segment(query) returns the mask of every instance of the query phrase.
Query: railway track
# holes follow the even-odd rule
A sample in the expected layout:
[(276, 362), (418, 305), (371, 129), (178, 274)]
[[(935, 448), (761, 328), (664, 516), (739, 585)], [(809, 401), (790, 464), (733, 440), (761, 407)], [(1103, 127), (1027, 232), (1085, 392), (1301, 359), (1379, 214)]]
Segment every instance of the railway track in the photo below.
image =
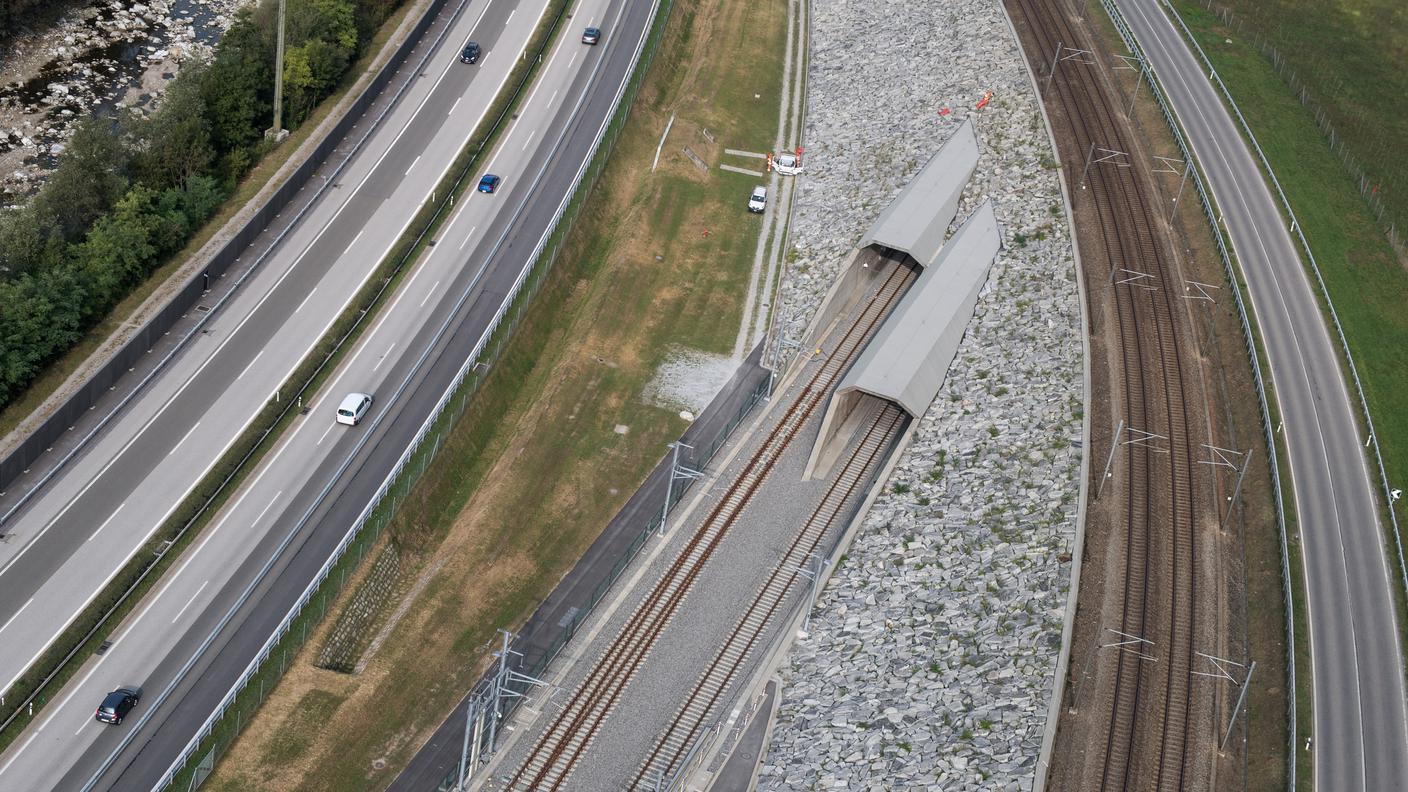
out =
[[(1117, 630), (1147, 642), (1118, 648), (1103, 688), (1109, 715), (1102, 742), (1091, 732), (1086, 754), (1097, 758), (1086, 765), (1079, 788), (1179, 790), (1189, 788), (1191, 766), (1208, 760), (1212, 745), (1204, 741), (1201, 754), (1193, 750), (1195, 706), (1191, 672), (1195, 649), (1198, 584), (1195, 482), (1194, 395), (1182, 328), (1177, 316), (1183, 288), (1160, 230), (1152, 187), (1127, 155), (1135, 150), (1125, 121), (1120, 117), (1122, 101), (1096, 68), (1077, 57), (1058, 65), (1058, 72), (1047, 84), (1045, 96), (1057, 137), (1071, 143), (1062, 159), (1085, 166), (1091, 147), (1127, 153), (1125, 159), (1084, 167), (1086, 185), (1069, 184), (1075, 202), (1090, 201), (1107, 264), (1123, 379), (1122, 409), (1130, 434), (1115, 440), (1125, 444), (1123, 501), (1123, 576), (1105, 582), (1122, 590)], [(1059, 0), (1005, 0), (1015, 20), (1023, 22), (1027, 56), (1044, 70), (1061, 54), (1101, 51), (1075, 26)], [(1090, 278), (1088, 293), (1099, 295), (1103, 289)], [(1087, 254), (1086, 267), (1096, 262)]]
[(734, 686), (750, 655), (758, 646), (788, 595), (803, 577), (800, 572), (825, 537), (846, 514), (846, 508), (884, 460), (884, 453), (904, 422), (905, 415), (894, 403), (873, 404), (859, 443), (829, 487), (822, 499), (752, 599), (750, 605), (683, 702), (664, 733), (637, 772), (628, 790), (652, 790), (652, 779), (671, 779), (680, 771), (684, 759), (707, 723), (713, 719), (720, 704), (729, 700), (724, 694)]
[(915, 276), (907, 265), (891, 261), (891, 268), (880, 288), (866, 301), (858, 317), (790, 405), (673, 562), (642, 601), (535, 744), (505, 788), (512, 790), (560, 790), (650, 651), (690, 591), (695, 579), (791, 442), (804, 425)]

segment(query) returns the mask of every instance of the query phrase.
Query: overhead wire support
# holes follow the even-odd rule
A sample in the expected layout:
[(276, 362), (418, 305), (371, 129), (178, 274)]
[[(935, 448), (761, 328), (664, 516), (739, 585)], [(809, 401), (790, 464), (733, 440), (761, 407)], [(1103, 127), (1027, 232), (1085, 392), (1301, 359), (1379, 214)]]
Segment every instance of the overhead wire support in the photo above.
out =
[(670, 473), (667, 479), (667, 488), (666, 495), (663, 505), (658, 536), (663, 536), (665, 532), (669, 511), (672, 505), (675, 481), (692, 481), (702, 478), (704, 473), (679, 463), (680, 448), (685, 448), (693, 451), (694, 447), (679, 440), (668, 444), (673, 451)]
[[(1130, 167), (1127, 152), (1098, 146), (1091, 142), (1089, 147), (1080, 182), (1080, 186), (1082, 190), (1086, 189), (1086, 180), (1090, 167), (1095, 164), (1110, 163), (1117, 167), (1126, 168)], [(1124, 162), (1118, 159), (1124, 157)]]
[(1042, 90), (1043, 95), (1048, 91), (1057, 69), (1063, 61), (1074, 61), (1086, 65), (1094, 65), (1092, 53), (1088, 50), (1069, 47), (1065, 47), (1062, 43), (1058, 42), (1052, 62), (1049, 68), (1045, 84)]

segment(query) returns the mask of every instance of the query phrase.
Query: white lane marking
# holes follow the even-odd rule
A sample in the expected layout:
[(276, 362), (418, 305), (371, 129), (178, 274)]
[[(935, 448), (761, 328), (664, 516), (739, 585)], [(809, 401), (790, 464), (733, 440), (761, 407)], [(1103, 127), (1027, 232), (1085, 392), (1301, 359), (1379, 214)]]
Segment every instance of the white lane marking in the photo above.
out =
[(119, 505), (103, 523), (92, 534), (87, 541), (92, 541), (117, 515), (125, 506), (125, 502)]
[(377, 371), (381, 365), (396, 347), (396, 343), (394, 341), (391, 346), (387, 350), (387, 351), (376, 363), (373, 368), (373, 372)]
[[(342, 203), (331, 217), (314, 236), (313, 241), (310, 241), (298, 254), (294, 260), (284, 272), (279, 274), (279, 279), (276, 280), (263, 295), (259, 297), (259, 302), (255, 304), (249, 312), (244, 315), (231, 333), (225, 336), (224, 340), (220, 341), (220, 347), (215, 348), (215, 351), (211, 353), (209, 357), (189, 376), (179, 389), (163, 403), (160, 409), (138, 430), (126, 444), (122, 445), (122, 447), (107, 463), (99, 473), (87, 482), (79, 492), (69, 500), (69, 502), (50, 520), (45, 525), (30, 541), (14, 558), (10, 558), (0, 569), (0, 575), (2, 575), (20, 561), (21, 556), (32, 547), (34, 547), (34, 541), (57, 523), (62, 519), (63, 515), (77, 503), (89, 489), (92, 489), (93, 487), (113, 465), (115, 465), (130, 448), (140, 440), (142, 436), (148, 428), (151, 428), (162, 415), (176, 400), (200, 375), (208, 365), (215, 361), (220, 355), (220, 351), (225, 348), (225, 344), (233, 340), (238, 334), (242, 327), (251, 320), (263, 305), (263, 303), (268, 302), (269, 298), (273, 296), (279, 290), (279, 286), (291, 275), (303, 259), (311, 250), (328, 230), (337, 219), (351, 202), (351, 195), (359, 192), (366, 184), (382, 163), (390, 153), (396, 146), (397, 142), (401, 140), (401, 135), (404, 135), (414, 122), (416, 117), (420, 117), (421, 110), (422, 110), (429, 99), (435, 92), (435, 90), (449, 72), (453, 65), (453, 63), (450, 65), (446, 65), (444, 70), (441, 70), (441, 76), (435, 80), (435, 85), (430, 88), (428, 93), (423, 97), (410, 118), (404, 126), (397, 132), (396, 136), (382, 153), (382, 155), (378, 156), (375, 163), (373, 163), (372, 167), (360, 181), (354, 190), (350, 193), (348, 202)], [(20, 671), (15, 672), (14, 676), (11, 676), (10, 680), (0, 687), (0, 691), (10, 688), (19, 677), (24, 675), (24, 671), (33, 664), (46, 649), (58, 635), (58, 631), (62, 631), (69, 624), (63, 624), (54, 635), (54, 637), (49, 638), (39, 650), (34, 652), (34, 657), (32, 657), (21, 667)], [(255, 476), (255, 481), (251, 482), (248, 489), (245, 490), (245, 495), (241, 495), (231, 510), (238, 509), (239, 504), (249, 492), (263, 476), (273, 465), (277, 458), (282, 457), (284, 451), (291, 447), (291, 443), (282, 443), (277, 450), (269, 462), (269, 466), (265, 466), (258, 476)], [(119, 564), (108, 572), (107, 578), (102, 582), (97, 587), (89, 597), (86, 602), (83, 603), (83, 607), (87, 607), (99, 593), (101, 589), (114, 579), (122, 565), (134, 556), (139, 549), (139, 544), (138, 547), (131, 551), (127, 558), (122, 559), (122, 564)], [(193, 558), (200, 554), (201, 548), (205, 547), (215, 535), (215, 531), (220, 530), (220, 526), (224, 526), (224, 519), (221, 519), (219, 524), (207, 531), (206, 536), (195, 550), (190, 552), (190, 558)], [(121, 631), (122, 636), (124, 636), (136, 626), (141, 617), (145, 615), (152, 606), (149, 606), (140, 613), (139, 613), (137, 618), (128, 623), (127, 629)], [(160, 526), (172, 512), (175, 512), (176, 508), (181, 503), (177, 502), (173, 504), (160, 519), (155, 521), (152, 530), (155, 530), (155, 526)], [(485, 6), (483, 11), (480, 11), (479, 16), (472, 27), (476, 27), (483, 19), (485, 14), (489, 13), (489, 7)], [(225, 444), (224, 450), (221, 450), (220, 454), (214, 455), (217, 459), (238, 439), (238, 434), (237, 437), (230, 437), (230, 443)], [(388, 314), (396, 305), (404, 295), (404, 290), (401, 290), (400, 295), (397, 295), (397, 299), (386, 309)], [(506, 72), (504, 78), (499, 81), (497, 89), (493, 92), (497, 94), (498, 90), (503, 89), (504, 83), (508, 83), (508, 76)], [(408, 280), (407, 285), (414, 281), (420, 274), (423, 268), (417, 268), (413, 276), (411, 276), (411, 280)], [(308, 423), (300, 423), (294, 430), (293, 435), (290, 435), (290, 439), (300, 431)], [(325, 392), (317, 401), (318, 405), (328, 399), (329, 393)], [(352, 297), (356, 295), (353, 292), (353, 295), (349, 295), (342, 306), (343, 307), (352, 302)], [(337, 386), (337, 382), (341, 382), (343, 371), (332, 382)], [(387, 320), (384, 315), (377, 325), (377, 329), (381, 327), (383, 322)], [(207, 465), (207, 471), (215, 464), (212, 460), (210, 465)], [(391, 245), (387, 245), (387, 251), (389, 251), (390, 247), (397, 243), (393, 241)], [(407, 218), (406, 225), (410, 225), (412, 218)], [(393, 238), (401, 237), (399, 233), (393, 235)], [(445, 169), (449, 169), (449, 162), (446, 162)], [(167, 586), (163, 586), (162, 592), (165, 592)], [(119, 638), (114, 638), (114, 643), (121, 639)], [(3, 769), (0, 769), (0, 774), (3, 774)], [(328, 326), (331, 327), (331, 321), (329, 321)], [(321, 333), (316, 335), (321, 338)], [(183, 564), (182, 569), (187, 566)], [(341, 309), (337, 312), (341, 314)], [(246, 426), (248, 426), (248, 421), (246, 421)], [(187, 564), (189, 564), (189, 559), (187, 559)], [(157, 597), (161, 596), (160, 592)], [(374, 329), (372, 333), (376, 333)], [(203, 471), (200, 475), (204, 475)], [(95, 664), (93, 668), (97, 668)], [(250, 420), (253, 420), (252, 415)], [(156, 598), (153, 598), (154, 603)], [(387, 254), (382, 253), (383, 256)]]
[(329, 423), (327, 428), (315, 444), (315, 446), (320, 446), (323, 441), (327, 436), (333, 429), (337, 425), (334, 421), (333, 423)]
[(510, 13), (506, 19), (505, 26), (506, 28), (513, 17), (516, 9), (510, 11)]
[(344, 251), (344, 256), (348, 255), (356, 245), (361, 238), (366, 229), (361, 230), (363, 231), (359, 231), (357, 235)]
[(11, 623), (15, 621), (24, 610), (32, 603), (34, 598), (32, 596), (20, 609), (16, 611), (14, 615), (9, 619), (6, 622), (3, 626), (0, 626), (0, 632), (2, 632), (9, 627)]
[(555, 90), (552, 96), (549, 100), (548, 105), (551, 106), (556, 99), (558, 95), (559, 91)]
[(281, 489), (273, 496), (270, 499), (264, 508), (251, 523), (251, 527), (257, 526), (257, 525), (268, 512), (283, 493)]
[[(1156, 32), (1152, 37), (1155, 43), (1169, 60), (1173, 76), (1178, 79), (1197, 114), (1208, 132), (1208, 140), (1220, 160), (1234, 192), (1246, 215), (1250, 232), (1261, 251), (1267, 264), (1266, 271), (1287, 321), (1292, 329), (1291, 337), (1296, 349), (1301, 377), (1309, 394), (1313, 396), (1314, 392), (1308, 373), (1309, 361), (1301, 348), (1299, 334), (1294, 332), (1296, 327), (1290, 307), (1276, 272), (1272, 267), (1273, 260), (1260, 228), (1248, 206), (1246, 189), (1241, 183), (1214, 130), (1212, 122), (1198, 102), (1196, 92), (1185, 77), (1184, 72), (1178, 69), (1177, 57)], [(1310, 400), (1316, 432), (1320, 441), (1320, 455), (1327, 478), (1331, 483), (1329, 490), (1332, 502), (1333, 528), (1340, 551), (1340, 562), (1344, 572), (1342, 591), (1348, 600), (1354, 596), (1348, 590), (1348, 553), (1340, 514), (1341, 510), (1333, 483), (1333, 468), (1329, 458), (1328, 444), (1325, 438), (1325, 426), (1314, 398)], [(1359, 741), (1361, 745), (1368, 730), (1364, 722), (1363, 698), (1359, 683), (1360, 677), (1358, 651), (1358, 639), (1353, 609), (1349, 610), (1347, 622), (1351, 636), (1351, 662), (1354, 667), (1355, 699), (1359, 716)], [(1367, 753), (1360, 750), (1360, 787), (1367, 785)], [(1322, 717), (1320, 697), (1316, 697), (1313, 703), (1315, 723), (1318, 727)], [(1342, 392), (1347, 393), (1347, 385), (1338, 367), (1333, 367)], [(1148, 29), (1154, 30), (1143, 8), (1135, 7)], [(1266, 201), (1271, 202), (1270, 191), (1263, 179), (1259, 185)], [(1292, 257), (1299, 258), (1294, 252), (1294, 243), (1286, 236), (1281, 236), (1281, 241), (1290, 248)], [(1379, 556), (1386, 580), (1388, 576), (1386, 555), (1380, 549)], [(1306, 615), (1314, 641), (1314, 615), (1312, 607)], [(1310, 575), (1308, 553), (1302, 553), (1302, 562), (1306, 576)], [(1204, 87), (1213, 94), (1214, 100), (1220, 103), (1220, 98), (1208, 82)], [(1300, 274), (1303, 283), (1309, 288), (1308, 277), (1302, 267)], [(1185, 64), (1192, 59), (1192, 54), (1185, 49)], [(1361, 459), (1361, 468), (1365, 481), (1369, 477)], [(1312, 654), (1312, 679), (1315, 674), (1315, 660)], [(1296, 501), (1300, 507), (1300, 490), (1296, 489)], [(1168, 28), (1172, 29), (1172, 23), (1163, 16)], [(1316, 773), (1318, 779), (1321, 765), (1317, 764)], [(1396, 631), (1393, 639), (1397, 647), (1398, 641)], [(1224, 117), (1228, 125), (1232, 124), (1229, 117)], [(1276, 401), (1282, 401), (1279, 390)], [(1292, 468), (1293, 485), (1295, 479), (1293, 463)], [(1179, 35), (1175, 29), (1171, 35)], [(1398, 654), (1401, 664), (1401, 650)], [(1235, 250), (1236, 242), (1234, 237), (1233, 244)], [(1389, 581), (1389, 591), (1393, 587)]]
[(175, 624), (205, 588), (209, 584), (208, 578), (187, 601), (171, 621), (172, 624)]
[(181, 439), (168, 453), (168, 457), (175, 453), (181, 446), (200, 425), (201, 422), (197, 421), (191, 428)]
[(315, 286), (305, 297), (299, 304), (293, 313), (297, 315), (301, 310), (316, 292), (318, 287)]
[(526, 151), (533, 139), (536, 133), (536, 130), (531, 130), (522, 148), (522, 150)]
[(0, 767), (0, 775), (3, 775), (9, 768), (40, 734), (40, 731), (35, 731), (9, 761), (2, 767)]
[(420, 304), (419, 307), (423, 307), (435, 293), (441, 281), (437, 280), (432, 286), (425, 297)]
[(574, 52), (568, 64), (569, 70), (575, 62), (576, 58), (579, 53)]
[(451, 108), (447, 113), (447, 115), (453, 115), (455, 110), (461, 102), (463, 97), (460, 97), (456, 99)]
[(241, 372), (237, 377), (237, 381), (242, 379), (245, 374), (249, 371), (262, 355), (264, 350), (262, 348), (245, 368)]
[(418, 155), (412, 163), (406, 170), (404, 175), (409, 176), (410, 172), (414, 169), (415, 165), (420, 161), (421, 156)]
[(473, 238), (474, 232), (478, 229), (475, 225), (465, 237), (459, 246), (459, 250), (463, 250), (468, 241)]
[[(72, 498), (65, 505), (41, 530), (37, 532), (19, 552), (0, 567), (0, 576), (8, 571), (30, 547), (71, 509), (143, 435), (179, 397), (210, 363), (217, 359), (224, 347), (237, 336), (246, 323), (256, 315), (265, 302), (277, 292), (280, 285), (291, 275), (306, 256), (351, 203), (351, 198), (359, 192), (370, 180), (382, 162), (396, 146), (401, 138), (415, 122), (423, 108), (445, 77), (454, 66), (452, 62), (447, 64), (406, 122), (389, 144), (341, 205), (318, 231), (313, 238), (297, 255), (284, 271), (220, 344), (167, 400), (157, 411), (114, 455), (94, 477)], [(470, 29), (476, 28), (488, 11), (487, 4)], [(502, 89), (508, 78), (507, 72), (494, 93)], [(226, 449), (236, 440), (237, 436), (231, 438)], [(18, 678), (18, 674), (5, 687)], [(411, 222), (411, 218), (406, 221), (406, 226)], [(252, 414), (247, 424), (254, 419)], [(399, 231), (393, 238), (401, 236)], [(168, 514), (176, 508), (174, 504)], [(348, 297), (348, 303), (355, 294)], [(321, 338), (321, 332), (314, 337)], [(448, 160), (445, 169), (449, 167)], [(213, 466), (214, 462), (206, 469)]]

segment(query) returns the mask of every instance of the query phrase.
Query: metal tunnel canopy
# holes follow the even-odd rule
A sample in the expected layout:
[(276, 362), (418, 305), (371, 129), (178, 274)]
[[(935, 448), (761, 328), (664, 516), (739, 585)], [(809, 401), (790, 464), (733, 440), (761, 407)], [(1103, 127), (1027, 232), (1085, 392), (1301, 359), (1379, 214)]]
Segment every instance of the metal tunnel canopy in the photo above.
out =
[(971, 120), (965, 121), (954, 134), (910, 181), (881, 213), (860, 241), (859, 247), (878, 245), (906, 252), (922, 266), (928, 267), (943, 246), (945, 234), (955, 216), (961, 192), (975, 170), (979, 153), (977, 138)]
[(893, 401), (915, 418), (921, 417), (936, 396), (968, 324), (989, 269), (1000, 246), (1000, 233), (990, 201), (984, 203), (943, 247), (934, 263), (922, 270), (916, 283), (910, 288), (838, 386), (832, 407), (845, 403), (847, 391), (857, 391)]

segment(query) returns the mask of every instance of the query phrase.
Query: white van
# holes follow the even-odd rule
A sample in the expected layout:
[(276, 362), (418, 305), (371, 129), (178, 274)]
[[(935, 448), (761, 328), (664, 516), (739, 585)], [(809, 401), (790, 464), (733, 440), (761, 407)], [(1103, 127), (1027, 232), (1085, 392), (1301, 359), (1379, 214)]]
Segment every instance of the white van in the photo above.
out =
[(365, 416), (373, 402), (373, 397), (368, 394), (355, 392), (347, 395), (341, 403), (337, 410), (336, 421), (339, 423), (354, 426)]
[(766, 188), (763, 186), (758, 186), (753, 189), (747, 205), (749, 211), (755, 213), (763, 213), (766, 203)]

